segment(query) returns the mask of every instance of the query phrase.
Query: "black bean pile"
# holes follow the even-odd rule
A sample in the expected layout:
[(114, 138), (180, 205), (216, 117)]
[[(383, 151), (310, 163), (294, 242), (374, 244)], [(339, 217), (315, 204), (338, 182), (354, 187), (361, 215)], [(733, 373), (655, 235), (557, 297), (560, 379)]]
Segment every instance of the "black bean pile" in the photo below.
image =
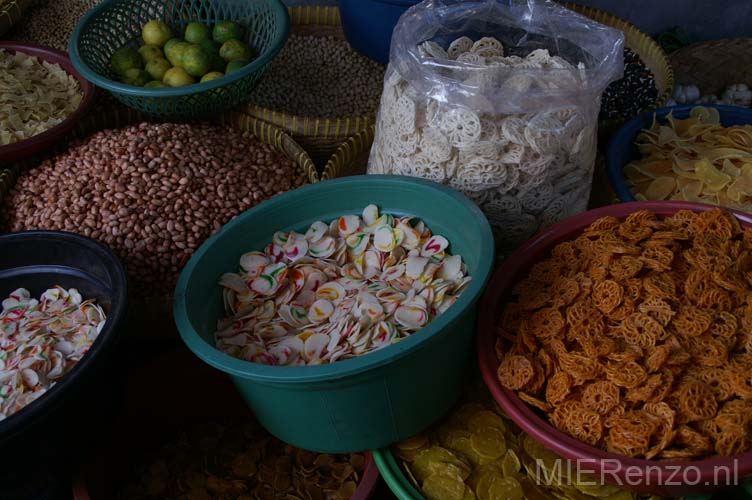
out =
[(624, 51), (624, 74), (623, 78), (610, 84), (602, 95), (600, 114), (599, 119), (631, 118), (655, 103), (658, 97), (658, 92), (653, 74), (636, 53), (626, 47)]

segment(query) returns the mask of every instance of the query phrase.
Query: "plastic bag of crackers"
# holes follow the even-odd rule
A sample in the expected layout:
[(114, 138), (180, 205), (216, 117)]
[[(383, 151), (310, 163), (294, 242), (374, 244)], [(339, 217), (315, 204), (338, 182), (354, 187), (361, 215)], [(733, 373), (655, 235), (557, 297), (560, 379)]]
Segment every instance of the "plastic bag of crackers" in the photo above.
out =
[(405, 472), (413, 484), (426, 500), (491, 500), (503, 498), (513, 500), (549, 500), (553, 498), (585, 500), (589, 499), (632, 500), (647, 498), (658, 500), (658, 497), (643, 497), (611, 485), (600, 483), (597, 478), (577, 469), (575, 465), (558, 456), (526, 434), (500, 410), (484, 387), (477, 387), (448, 417), (428, 431), (396, 444), (393, 449), (396, 458), (401, 461)]
[(391, 51), (368, 169), (371, 174), (402, 174), (430, 179), (460, 190), (477, 202), (497, 232), (498, 240), (512, 249), (540, 229), (587, 208), (596, 150), (597, 118), (601, 93), (610, 82), (622, 76), (624, 35), (619, 31), (597, 23), (552, 2), (535, 0), (525, 2), (428, 0), (413, 7), (403, 15), (394, 31)]

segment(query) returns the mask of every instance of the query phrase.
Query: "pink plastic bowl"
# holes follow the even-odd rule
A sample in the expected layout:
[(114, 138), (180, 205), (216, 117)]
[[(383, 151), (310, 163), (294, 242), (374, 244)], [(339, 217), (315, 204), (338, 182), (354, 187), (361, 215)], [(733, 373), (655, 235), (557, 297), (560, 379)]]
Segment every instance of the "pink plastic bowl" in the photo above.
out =
[(0, 165), (6, 165), (26, 158), (45, 150), (60, 140), (73, 128), (75, 124), (89, 108), (93, 101), (95, 89), (93, 85), (83, 78), (74, 68), (67, 53), (54, 49), (35, 44), (0, 41), (0, 49), (6, 50), (11, 53), (20, 52), (36, 57), (43, 61), (57, 64), (65, 71), (77, 79), (83, 93), (83, 96), (78, 108), (62, 122), (56, 126), (42, 133), (24, 140), (6, 145), (0, 147)]
[[(624, 219), (629, 214), (642, 209), (649, 210), (661, 216), (669, 216), (683, 208), (699, 212), (716, 208), (708, 205), (684, 202), (631, 202), (592, 210), (567, 219), (543, 231), (528, 241), (503, 263), (492, 279), (482, 299), (478, 326), (477, 353), (484, 381), (498, 404), (525, 432), (555, 453), (580, 465), (580, 472), (594, 473), (596, 478), (639, 493), (667, 496), (678, 496), (716, 491), (731, 487), (726, 479), (727, 471), (740, 482), (752, 474), (752, 451), (736, 456), (684, 462), (652, 461), (628, 458), (587, 445), (559, 431), (520, 400), (514, 392), (501, 386), (497, 378), (498, 361), (495, 352), (496, 328), (499, 317), (515, 283), (526, 276), (532, 265), (544, 259), (556, 244), (576, 238), (589, 224), (602, 217), (613, 216)], [(752, 215), (732, 211), (744, 227), (752, 227)]]

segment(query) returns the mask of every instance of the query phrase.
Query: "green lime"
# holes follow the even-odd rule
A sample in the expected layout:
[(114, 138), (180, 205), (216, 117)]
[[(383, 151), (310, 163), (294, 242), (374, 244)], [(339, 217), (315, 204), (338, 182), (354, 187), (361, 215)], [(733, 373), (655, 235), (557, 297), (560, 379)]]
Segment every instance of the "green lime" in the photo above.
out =
[(139, 53), (144, 63), (145, 64), (155, 59), (164, 58), (164, 55), (160, 47), (153, 45), (143, 45), (138, 49), (138, 53)]
[(198, 44), (205, 40), (211, 40), (211, 32), (208, 27), (201, 23), (197, 22), (193, 22), (188, 24), (185, 30), (185, 34), (184, 36), (185, 40), (191, 43)]
[(219, 55), (220, 47), (221, 49), (222, 44), (211, 39), (207, 39), (200, 42), (199, 44), (204, 51), (208, 54), (213, 55)]
[(138, 86), (144, 86), (150, 79), (149, 75), (143, 70), (135, 68), (130, 69), (126, 70), (123, 76), (123, 82), (131, 85)]
[(243, 35), (243, 28), (238, 24), (232, 21), (219, 21), (214, 26), (212, 34), (214, 40), (220, 43), (223, 43), (230, 39), (240, 39)]
[(210, 70), (212, 71), (223, 72), (227, 63), (219, 55), (219, 51), (222, 45), (222, 44), (210, 39), (209, 40), (205, 40), (199, 44), (204, 51), (210, 56)]
[(168, 88), (168, 86), (162, 82), (160, 81), (150, 81), (144, 85), (144, 88)]
[(182, 55), (182, 66), (190, 76), (200, 77), (207, 73), (210, 69), (211, 63), (211, 57), (202, 50), (200, 46), (196, 45), (191, 45), (185, 49)]
[(160, 47), (164, 46), (166, 42), (174, 36), (170, 27), (163, 22), (158, 20), (152, 20), (145, 24), (142, 29), (142, 40), (148, 45), (154, 45)]
[(142, 68), (142, 60), (138, 52), (131, 48), (127, 47), (122, 47), (115, 51), (111, 57), (111, 64), (116, 73), (123, 76), (127, 70), (134, 69), (138, 69)]
[(162, 82), (171, 87), (178, 87), (188, 85), (195, 83), (195, 79), (186, 72), (183, 68), (177, 67), (173, 67), (166, 71)]
[(165, 59), (160, 58), (149, 62), (146, 65), (145, 70), (153, 79), (161, 81), (163, 78), (166, 71), (172, 67), (170, 63)]
[(223, 44), (220, 50), (220, 55), (224, 60), (229, 62), (235, 60), (251, 60), (251, 52), (247, 45), (236, 39), (230, 39)]
[(182, 60), (183, 54), (187, 48), (189, 48), (191, 45), (181, 39), (176, 39), (175, 38), (176, 42), (169, 41), (165, 48), (164, 52), (167, 59), (172, 65), (178, 67), (182, 67)]
[(212, 71), (203, 76), (200, 81), (201, 83), (217, 79), (222, 77), (225, 75), (221, 72), (215, 71)]
[(229, 74), (238, 70), (247, 65), (251, 61), (245, 60), (236, 59), (228, 63), (224, 74)]

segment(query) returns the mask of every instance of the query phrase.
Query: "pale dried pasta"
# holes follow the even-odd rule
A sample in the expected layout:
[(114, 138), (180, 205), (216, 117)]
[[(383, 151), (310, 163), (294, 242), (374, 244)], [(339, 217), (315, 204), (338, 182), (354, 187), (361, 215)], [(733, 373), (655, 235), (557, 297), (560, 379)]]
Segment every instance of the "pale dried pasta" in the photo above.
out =
[[(570, 106), (548, 108), (544, 103), (532, 112), (493, 112), (493, 107), (482, 101), (484, 88), (508, 88), (516, 93), (528, 89), (556, 90), (551, 77), (538, 80), (529, 69), (561, 69), (557, 78), (570, 92), (574, 83), (586, 81), (581, 65), (575, 66), (543, 49), (534, 50), (525, 57), (505, 56), (502, 44), (496, 38), (486, 37), (474, 41), (466, 36), (453, 41), (445, 48), (432, 41), (423, 43), (418, 52), (430, 60), (459, 62), (467, 65), (465, 84), (469, 82), (478, 89), (477, 106), (468, 105), (467, 95), (455, 102), (452, 95), (419, 93), (392, 65), (388, 68), (377, 124), (376, 136), (369, 161), (367, 172), (418, 176), (446, 184), (465, 193), (481, 207), (495, 230), (502, 252), (512, 249), (540, 229), (586, 209), (595, 158), (597, 99), (573, 98)], [(495, 72), (493, 68), (503, 68), (503, 73)], [(453, 75), (463, 75), (455, 69)], [(509, 68), (522, 70), (516, 73)]]
[(11, 53), (0, 48), (0, 145), (5, 145), (27, 139), (46, 131), (58, 125), (77, 109), (82, 99), (82, 92), (77, 80), (59, 66), (19, 52)]

